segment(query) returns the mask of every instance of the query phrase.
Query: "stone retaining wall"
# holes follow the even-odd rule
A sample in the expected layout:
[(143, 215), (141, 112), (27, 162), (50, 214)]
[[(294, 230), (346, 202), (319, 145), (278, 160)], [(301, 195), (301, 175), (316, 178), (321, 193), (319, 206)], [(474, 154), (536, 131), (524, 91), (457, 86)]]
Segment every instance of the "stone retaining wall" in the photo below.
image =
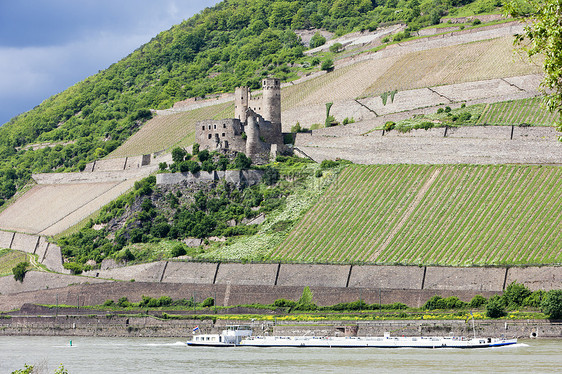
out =
[[(91, 316), (61, 315), (57, 316), (19, 316), (0, 320), (0, 335), (5, 336), (13, 335), (30, 336), (92, 336), (115, 337), (176, 337), (184, 339), (189, 335), (194, 327), (198, 326), (202, 333), (220, 333), (227, 324), (240, 323), (252, 326), (254, 335), (264, 335), (266, 332), (273, 335), (318, 336), (344, 336), (346, 327), (351, 321), (322, 321), (322, 323), (300, 323), (295, 321), (270, 323), (261, 321), (187, 320), (161, 320), (149, 316), (145, 317)], [(389, 320), (385, 321), (364, 321), (356, 322), (358, 336), (380, 336), (391, 330), (393, 335), (416, 336), (441, 335), (472, 336), (473, 332), (472, 323), (461, 320), (426, 321), (404, 320)], [(499, 321), (485, 320), (475, 322), (475, 333), (480, 336), (504, 336), (508, 338), (529, 338), (533, 332), (538, 339), (545, 338), (562, 338), (562, 324), (541, 320), (511, 321)]]
[[(0, 231), (0, 248), (4, 248), (26, 252), (32, 254), (37, 255), (38, 262), (50, 269), (60, 273), (67, 273), (67, 270), (63, 268), (62, 257), (60, 247), (54, 244), (48, 242), (44, 236), (32, 235), (21, 233), (15, 233), (3, 231)], [(1, 286), (0, 288), (0, 292), (4, 292)]]
[(184, 183), (191, 183), (208, 182), (222, 180), (239, 185), (252, 186), (261, 182), (264, 172), (261, 170), (228, 170), (224, 171), (217, 171), (207, 172), (201, 171), (195, 174), (190, 172), (166, 173), (156, 175), (156, 181), (157, 185), (170, 185)]
[[(70, 304), (80, 294), (86, 304), (102, 304), (108, 298), (117, 299), (126, 295), (132, 301), (139, 301), (142, 295), (157, 297), (166, 295), (176, 299), (199, 295), (202, 299), (215, 296), (218, 304), (234, 305), (258, 302), (271, 303), (280, 298), (296, 300), (300, 297), (305, 286), (309, 286), (314, 292), (314, 300), (320, 305), (328, 305), (360, 299), (370, 303), (388, 303), (401, 302), (411, 306), (422, 306), (432, 295), (457, 296), (468, 302), (477, 293), (487, 297), (500, 292), (511, 282), (515, 280), (525, 284), (532, 289), (560, 289), (562, 284), (562, 267), (522, 268), (474, 268), (381, 266), (280, 264), (228, 264), (161, 261), (115, 269), (86, 272), (92, 277), (76, 276), (62, 276), (61, 284), (54, 281), (58, 275), (51, 274), (43, 281), (33, 281), (41, 278), (43, 273), (30, 272), (22, 284), (15, 282), (12, 277), (0, 278), (0, 293), (7, 296), (0, 296), (0, 310), (11, 309), (30, 302), (52, 304), (57, 293), (64, 294)], [(65, 288), (69, 283), (108, 283), (87, 289)], [(111, 282), (108, 278), (122, 280), (126, 282)]]

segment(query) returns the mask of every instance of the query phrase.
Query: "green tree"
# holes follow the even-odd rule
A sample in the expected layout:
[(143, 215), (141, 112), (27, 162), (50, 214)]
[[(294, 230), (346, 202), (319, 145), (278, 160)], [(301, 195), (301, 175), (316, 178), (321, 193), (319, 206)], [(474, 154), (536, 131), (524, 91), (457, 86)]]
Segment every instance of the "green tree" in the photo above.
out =
[(322, 60), (321, 69), (327, 71), (328, 71), (334, 68), (333, 60), (329, 58), (326, 58), (323, 62)]
[(542, 84), (542, 88), (547, 100), (547, 106), (551, 112), (557, 112), (559, 116), (558, 125), (558, 130), (562, 132), (562, 21), (562, 2), (558, 0), (510, 0), (505, 7), (505, 13), (521, 20), (526, 23), (524, 34), (516, 35), (515, 42), (531, 57), (537, 55), (544, 55), (543, 67), (545, 74)]
[(178, 163), (182, 162), (187, 154), (187, 150), (186, 152), (183, 148), (177, 147), (172, 150), (172, 158), (175, 163)]
[(234, 163), (234, 165), (236, 169), (247, 169), (251, 166), (252, 162), (244, 153), (238, 153), (235, 158)]
[(310, 41), (310, 48), (315, 48), (323, 45), (326, 43), (326, 39), (323, 35), (318, 32), (316, 32), (313, 36)]
[(562, 319), (562, 290), (552, 290), (547, 292), (541, 303), (541, 308), (542, 312), (549, 316), (549, 318), (554, 319)]
[(520, 283), (516, 283), (515, 281), (508, 285), (505, 291), (503, 296), (508, 307), (513, 308), (519, 307), (523, 305), (524, 300), (533, 293), (524, 285)]
[(12, 269), (13, 274), (16, 281), (23, 282), (24, 279), (27, 271), (27, 267), (29, 266), (29, 262), (20, 262), (13, 268)]
[(486, 316), (490, 318), (498, 318), (502, 317), (506, 315), (505, 307), (505, 303), (503, 297), (498, 295), (493, 295), (488, 301), (486, 305)]
[(333, 43), (329, 48), (330, 52), (334, 53), (338, 53), (342, 51), (343, 49), (343, 45), (340, 43)]

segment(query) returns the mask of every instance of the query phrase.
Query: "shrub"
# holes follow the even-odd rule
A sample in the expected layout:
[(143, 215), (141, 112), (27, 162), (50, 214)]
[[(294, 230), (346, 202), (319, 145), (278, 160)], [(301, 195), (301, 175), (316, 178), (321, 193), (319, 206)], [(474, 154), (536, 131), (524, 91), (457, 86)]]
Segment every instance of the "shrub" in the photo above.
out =
[(434, 127), (434, 126), (433, 122), (427, 121), (425, 121), (421, 123), (416, 125), (415, 128), (418, 129), (423, 129), (427, 131), (428, 130)]
[(269, 166), (265, 168), (265, 171), (263, 179), (265, 183), (269, 186), (271, 186), (275, 184), (279, 179), (279, 171), (276, 169)]
[(193, 155), (197, 155), (199, 153), (200, 145), (198, 143), (194, 143), (192, 147), (192, 151)]
[(396, 123), (391, 121), (388, 121), (384, 124), (383, 129), (385, 131), (390, 131), (394, 129), (396, 125)]
[(209, 159), (210, 157), (209, 151), (205, 149), (206, 150), (199, 151), (199, 154), (198, 152), (197, 156), (199, 160), (199, 161), (203, 162)]
[(186, 152), (183, 148), (177, 147), (172, 150), (172, 159), (175, 163), (179, 163), (183, 161), (184, 161), (186, 154), (187, 156), (187, 150)]
[(206, 160), (201, 164), (201, 168), (203, 171), (210, 172), (214, 171), (216, 168), (215, 164), (210, 160)]
[(463, 308), (467, 306), (467, 303), (464, 302), (457, 297), (455, 296), (451, 296), (443, 299), (443, 303), (445, 304), (445, 308), (450, 309), (452, 309)]
[(323, 174), (322, 170), (316, 170), (315, 175), (316, 178), (319, 178), (323, 176)]
[(472, 308), (478, 308), (486, 304), (487, 303), (487, 299), (481, 295), (475, 295), (470, 302), (469, 305)]
[(296, 306), (297, 304), (298, 303), (292, 300), (282, 299), (277, 299), (273, 304), (273, 306), (278, 307), (283, 307), (292, 308)]
[(248, 169), (251, 165), (252, 161), (243, 153), (238, 153), (234, 161), (234, 165), (236, 169)]
[(437, 295), (434, 295), (436, 296), (431, 297), (423, 306), (422, 308), (427, 310), (444, 309), (445, 309), (446, 305), (444, 300), (441, 296)]
[(299, 122), (298, 122), (293, 126), (291, 127), (291, 131), (292, 133), (296, 133), (301, 132), (302, 128)]
[(201, 166), (198, 162), (194, 161), (190, 160), (192, 161), (186, 161), (189, 171), (193, 174), (194, 174), (198, 173), (201, 169)]
[(549, 316), (549, 318), (554, 319), (558, 319), (562, 318), (562, 290), (552, 290), (547, 292), (544, 297), (541, 303), (541, 308), (542, 312)]
[(317, 310), (317, 305), (313, 303), (313, 293), (307, 285), (305, 288), (304, 286), (303, 292), (294, 309), (296, 310), (305, 311)]
[(326, 169), (336, 167), (338, 164), (338, 162), (331, 160), (323, 160), (320, 164), (320, 168), (322, 169)]
[(125, 308), (130, 306), (130, 302), (129, 302), (127, 297), (122, 297), (118, 300), (117, 305), (120, 307)]
[(542, 300), (543, 300), (546, 293), (546, 292), (542, 290), (538, 290), (533, 292), (532, 293), (532, 294), (525, 298), (523, 302), (523, 306), (538, 308), (540, 308)]
[(103, 306), (109, 307), (107, 306), (113, 306), (115, 303), (113, 299), (107, 299), (103, 304)]
[(211, 307), (215, 305), (214, 299), (211, 297), (209, 297), (205, 299), (201, 304), (202, 307)]
[(481, 21), (478, 19), (474, 19), (472, 23), (473, 27), (474, 26), (481, 24)]
[(467, 112), (463, 112), (458, 116), (458, 120), (461, 122), (465, 122), (469, 121), (472, 116), (471, 113)]
[(355, 121), (353, 117), (349, 118), (347, 117), (343, 120), (342, 124), (345, 125), (353, 123), (355, 123)]
[(64, 263), (63, 266), (65, 269), (70, 270), (72, 274), (77, 275), (77, 274), (81, 274), (83, 270), (82, 265), (79, 264), (75, 262), (66, 262), (68, 263)]
[(29, 263), (25, 261), (26, 262), (21, 262), (16, 265), (12, 270), (14, 277), (15, 280), (20, 282), (21, 283), (22, 283), (25, 277), (26, 271), (27, 273), (27, 268), (29, 265)]
[(334, 53), (338, 53), (342, 51), (343, 50), (343, 46), (342, 44), (337, 42), (337, 43), (332, 44), (329, 48), (330, 52)]
[(498, 318), (502, 317), (506, 315), (504, 298), (498, 295), (493, 295), (488, 301), (486, 305), (486, 316), (490, 318)]
[(531, 295), (531, 292), (525, 285), (514, 282), (508, 285), (503, 295), (505, 302), (509, 308), (514, 308), (522, 306), (524, 301), (527, 297)]
[(333, 60), (332, 60), (328, 58), (323, 61), (322, 60), (321, 69), (327, 71), (332, 70), (334, 66), (333, 64)]
[(315, 48), (325, 44), (326, 43), (326, 39), (323, 35), (318, 32), (316, 32), (313, 36), (310, 41), (310, 48)]
[(183, 245), (178, 243), (172, 248), (171, 253), (172, 257), (176, 257), (185, 255), (187, 253)]

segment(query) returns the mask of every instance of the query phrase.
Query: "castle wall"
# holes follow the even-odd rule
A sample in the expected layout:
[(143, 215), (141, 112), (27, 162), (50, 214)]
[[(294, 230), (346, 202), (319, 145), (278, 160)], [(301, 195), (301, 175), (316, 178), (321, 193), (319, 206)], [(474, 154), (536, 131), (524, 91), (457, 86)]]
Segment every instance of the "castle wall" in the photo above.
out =
[(182, 183), (194, 183), (214, 181), (223, 179), (234, 184), (241, 184), (247, 186), (251, 186), (260, 183), (264, 172), (260, 170), (228, 170), (224, 171), (200, 172), (195, 175), (189, 172), (181, 173), (165, 173), (156, 175), (156, 185), (170, 185)]
[(242, 128), (240, 120), (236, 119), (224, 119), (222, 120), (209, 120), (201, 121), (196, 124), (196, 140), (200, 145), (200, 149), (214, 150), (224, 148), (234, 150), (240, 152), (245, 152), (245, 141), (241, 138)]

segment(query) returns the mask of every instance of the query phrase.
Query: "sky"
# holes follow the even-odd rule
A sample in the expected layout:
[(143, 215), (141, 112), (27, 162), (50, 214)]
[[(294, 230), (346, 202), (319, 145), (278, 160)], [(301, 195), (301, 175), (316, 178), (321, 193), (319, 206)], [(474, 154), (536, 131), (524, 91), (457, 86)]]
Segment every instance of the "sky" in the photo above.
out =
[(220, 0), (0, 0), (0, 126), (13, 117), (31, 109), (49, 97), (106, 68), (125, 57), (137, 48), (148, 42), (160, 32), (168, 29), (206, 8), (217, 4)]

